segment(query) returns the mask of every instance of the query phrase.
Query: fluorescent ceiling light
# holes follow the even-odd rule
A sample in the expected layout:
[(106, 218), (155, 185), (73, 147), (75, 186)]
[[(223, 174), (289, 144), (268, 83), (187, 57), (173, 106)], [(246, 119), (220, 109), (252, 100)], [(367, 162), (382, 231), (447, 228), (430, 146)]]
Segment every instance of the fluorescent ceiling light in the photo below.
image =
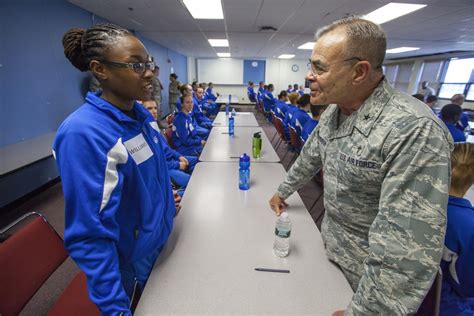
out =
[(194, 19), (224, 19), (222, 7), (221, 0), (183, 0), (183, 2)]
[(278, 57), (278, 58), (283, 59), (290, 59), (296, 56), (293, 54), (283, 54), (279, 56)]
[(411, 51), (419, 50), (421, 48), (417, 47), (397, 47), (399, 48), (395, 48), (387, 50), (386, 49), (386, 53), (390, 54), (401, 53)]
[(420, 9), (426, 7), (426, 5), (422, 4), (396, 3), (392, 2), (371, 12), (364, 16), (364, 18), (378, 24), (381, 24), (399, 17), (410, 13)]
[(231, 57), (231, 54), (229, 53), (223, 52), (221, 53), (217, 53), (217, 56), (220, 57)]
[(216, 47), (229, 47), (229, 43), (227, 39), (208, 39), (209, 42), (211, 46)]
[(314, 48), (315, 42), (306, 42), (308, 43), (302, 44), (302, 45), (298, 47), (298, 49), (311, 50)]

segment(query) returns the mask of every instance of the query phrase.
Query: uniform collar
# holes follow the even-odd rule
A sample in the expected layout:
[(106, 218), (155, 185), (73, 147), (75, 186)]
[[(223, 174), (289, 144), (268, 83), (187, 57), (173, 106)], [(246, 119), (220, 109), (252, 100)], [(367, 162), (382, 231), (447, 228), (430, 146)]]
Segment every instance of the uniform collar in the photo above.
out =
[(338, 126), (340, 111), (337, 106), (331, 106), (324, 112), (329, 112), (324, 116), (328, 117), (328, 125), (331, 130), (331, 134), (330, 139), (333, 139), (347, 136), (351, 134), (354, 128), (357, 128), (361, 133), (367, 137), (384, 107), (386, 105), (393, 94), (393, 89), (384, 78), (375, 89), (370, 96), (366, 99), (358, 110), (350, 115), (339, 128)]
[(457, 197), (450, 195), (449, 194), (448, 204), (453, 204), (465, 207), (472, 208), (472, 206), (469, 200), (462, 198)]
[(137, 121), (134, 120), (121, 111), (121, 110), (104, 99), (100, 98), (101, 92), (88, 92), (86, 96), (86, 102), (96, 107), (102, 111), (107, 113), (113, 116), (120, 121), (135, 122), (140, 121), (138, 122), (143, 122), (151, 116), (145, 108), (136, 102), (134, 104), (133, 108), (137, 115)]

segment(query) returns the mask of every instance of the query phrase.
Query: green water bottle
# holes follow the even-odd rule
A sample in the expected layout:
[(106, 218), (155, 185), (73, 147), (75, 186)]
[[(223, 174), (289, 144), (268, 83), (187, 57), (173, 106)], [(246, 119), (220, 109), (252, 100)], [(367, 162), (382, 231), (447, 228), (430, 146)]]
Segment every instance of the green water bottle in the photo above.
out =
[(253, 158), (257, 159), (261, 157), (262, 140), (261, 136), (261, 132), (258, 132), (253, 135), (252, 146), (252, 148)]

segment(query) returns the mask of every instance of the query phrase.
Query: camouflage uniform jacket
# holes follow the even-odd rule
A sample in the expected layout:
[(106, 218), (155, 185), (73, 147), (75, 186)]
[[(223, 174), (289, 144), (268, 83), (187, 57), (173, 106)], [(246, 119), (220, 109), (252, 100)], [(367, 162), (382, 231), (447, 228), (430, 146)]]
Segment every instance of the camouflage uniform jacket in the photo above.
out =
[(180, 84), (180, 82), (178, 81), (173, 81), (175, 82), (170, 81), (169, 86), (169, 101), (170, 105), (171, 103), (175, 104), (180, 96), (181, 94), (179, 90)]
[(163, 87), (161, 82), (157, 77), (153, 77), (155, 78), (152, 81), (153, 88), (152, 97), (152, 101), (153, 99), (156, 103), (157, 104), (158, 118), (161, 118), (162, 116), (162, 93)]
[(416, 312), (433, 281), (441, 258), (446, 225), (446, 212), (450, 179), (450, 156), (453, 146), (451, 137), (445, 127), (425, 104), (392, 88), (384, 79), (359, 109), (351, 115), (338, 127), (339, 108), (332, 104), (323, 114), (317, 127), (310, 136), (301, 153), (278, 189), (279, 197), (286, 198), (305, 184), (322, 168), (324, 173), (324, 204), (326, 212), (322, 225), (322, 235), (328, 258), (340, 266), (355, 293), (346, 311), (346, 315), (403, 315)]

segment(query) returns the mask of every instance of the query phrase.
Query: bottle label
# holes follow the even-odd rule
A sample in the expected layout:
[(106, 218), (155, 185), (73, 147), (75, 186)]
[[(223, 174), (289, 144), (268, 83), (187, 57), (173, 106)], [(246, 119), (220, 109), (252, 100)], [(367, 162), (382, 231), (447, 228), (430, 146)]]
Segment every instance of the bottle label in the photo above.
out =
[(275, 235), (280, 237), (283, 238), (289, 238), (291, 233), (291, 230), (279, 230), (276, 226), (275, 231)]

